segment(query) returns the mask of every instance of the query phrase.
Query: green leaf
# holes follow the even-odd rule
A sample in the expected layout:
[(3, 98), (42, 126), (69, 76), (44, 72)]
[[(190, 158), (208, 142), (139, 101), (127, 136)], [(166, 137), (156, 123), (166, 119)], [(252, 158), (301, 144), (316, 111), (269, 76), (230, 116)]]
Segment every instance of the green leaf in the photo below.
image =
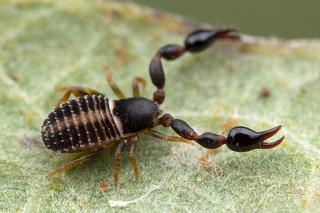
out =
[[(260, 150), (247, 153), (235, 153), (224, 147), (217, 153), (209, 156), (206, 166), (201, 165), (198, 158), (206, 151), (198, 146), (164, 143), (141, 135), (137, 156), (142, 177), (139, 183), (135, 183), (128, 160), (125, 156), (121, 168), (121, 189), (117, 192), (113, 184), (113, 150), (106, 150), (93, 161), (80, 166), (54, 179), (47, 178), (48, 173), (69, 160), (71, 155), (53, 153), (42, 145), (40, 134), (40, 126), (47, 113), (52, 110), (61, 94), (54, 91), (56, 87), (76, 85), (91, 87), (103, 92), (110, 98), (117, 98), (106, 85), (102, 66), (107, 63), (113, 70), (114, 79), (127, 95), (131, 96), (131, 81), (134, 76), (142, 76), (149, 82), (143, 94), (150, 98), (154, 89), (149, 81), (148, 70), (149, 61), (159, 47), (169, 43), (181, 43), (194, 24), (184, 19), (157, 12), (131, 4), (124, 4), (94, 1), (42, 1), (28, 0), (8, 1), (0, 3), (0, 181), (0, 209), (6, 212), (19, 211), (33, 212), (46, 211), (119, 211), (114, 205), (125, 205), (124, 211), (136, 212), (199, 211), (236, 212), (269, 211), (312, 211), (319, 208), (320, 185), (319, 158), (320, 150), (319, 131), (320, 110), (319, 95), (320, 41), (301, 40), (285, 41), (244, 36), (244, 43), (221, 42), (203, 53), (195, 55), (189, 54), (174, 62), (164, 62), (167, 78), (167, 97), (163, 110), (189, 122), (200, 133), (210, 131), (224, 134), (234, 125), (244, 125), (260, 131), (282, 123), (284, 130), (277, 136), (284, 134), (286, 139), (283, 145), (272, 150)], [(109, 184), (109, 190), (103, 191), (99, 185), (103, 180)], [(172, 130), (158, 129), (163, 132), (173, 134)]]

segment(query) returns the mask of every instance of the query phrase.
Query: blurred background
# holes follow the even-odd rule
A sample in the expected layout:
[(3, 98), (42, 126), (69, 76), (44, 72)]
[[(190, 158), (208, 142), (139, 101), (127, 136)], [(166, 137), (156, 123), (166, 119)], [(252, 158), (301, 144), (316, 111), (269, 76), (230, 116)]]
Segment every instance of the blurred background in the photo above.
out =
[(225, 25), (236, 27), (242, 31), (251, 34), (267, 36), (275, 36), (285, 38), (320, 38), (320, 0), (269, 0), (265, 1), (257, 0), (244, 0), (240, 1), (230, 0), (210, 0), (188, 1), (156, 0), (133, 0), (133, 2), (167, 11), (173, 13), (191, 17), (198, 20), (220, 26)]

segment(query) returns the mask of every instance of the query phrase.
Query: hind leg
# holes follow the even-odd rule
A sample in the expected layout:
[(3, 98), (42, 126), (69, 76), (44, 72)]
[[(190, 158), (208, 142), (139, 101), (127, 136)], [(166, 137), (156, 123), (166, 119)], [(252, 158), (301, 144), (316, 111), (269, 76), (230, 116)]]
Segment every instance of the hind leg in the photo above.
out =
[(69, 97), (73, 94), (76, 97), (82, 97), (86, 95), (99, 95), (104, 96), (104, 95), (97, 91), (93, 89), (89, 88), (82, 87), (78, 87), (74, 86), (75, 87), (62, 87), (58, 88), (58, 91), (64, 92), (63, 96), (58, 100), (57, 106), (58, 106), (66, 102), (71, 98)]
[(96, 154), (102, 150), (103, 149), (98, 149), (98, 150), (91, 152), (87, 154), (69, 162), (68, 162), (62, 166), (55, 170), (50, 173), (49, 176), (51, 176), (55, 177), (59, 175), (64, 172), (68, 171), (73, 168), (86, 162), (92, 159), (92, 157), (96, 155)]

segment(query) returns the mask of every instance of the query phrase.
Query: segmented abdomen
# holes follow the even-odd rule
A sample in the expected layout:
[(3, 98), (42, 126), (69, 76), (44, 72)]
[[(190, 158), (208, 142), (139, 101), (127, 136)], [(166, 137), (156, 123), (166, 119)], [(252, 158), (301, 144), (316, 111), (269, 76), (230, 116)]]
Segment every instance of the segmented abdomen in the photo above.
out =
[(121, 123), (115, 117), (112, 112), (113, 102), (101, 96), (92, 95), (94, 96), (86, 96), (76, 99), (71, 100), (68, 102), (61, 105), (52, 111), (44, 121), (42, 128), (42, 138), (47, 148), (59, 152), (78, 152), (87, 149), (106, 146), (108, 143), (119, 140), (123, 137), (121, 127)]

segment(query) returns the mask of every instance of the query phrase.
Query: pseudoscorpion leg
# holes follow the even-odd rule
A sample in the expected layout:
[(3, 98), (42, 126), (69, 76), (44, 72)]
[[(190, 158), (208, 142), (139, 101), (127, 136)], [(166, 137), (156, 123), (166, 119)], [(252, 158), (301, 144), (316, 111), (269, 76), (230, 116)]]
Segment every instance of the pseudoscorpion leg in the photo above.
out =
[(119, 174), (120, 170), (121, 156), (123, 152), (125, 144), (122, 142), (120, 142), (117, 146), (115, 153), (114, 160), (114, 182), (118, 190), (119, 186)]
[(138, 183), (139, 177), (139, 173), (138, 166), (135, 154), (138, 140), (137, 142), (137, 138), (136, 136), (129, 139), (128, 140), (128, 157), (132, 168), (135, 176), (135, 179)]
[(49, 176), (57, 176), (64, 172), (68, 171), (73, 168), (86, 162), (92, 159), (92, 157), (102, 150), (103, 149), (98, 149), (98, 150), (91, 152), (85, 155), (80, 157), (80, 158), (73, 160), (69, 162), (68, 162), (62, 166), (55, 170), (50, 173)]
[(64, 94), (58, 101), (56, 106), (58, 106), (62, 104), (67, 102), (72, 94), (76, 97), (82, 97), (86, 95), (99, 95), (104, 96), (104, 95), (97, 91), (93, 89), (84, 87), (79, 87), (73, 86), (75, 87), (62, 87), (58, 88), (58, 91), (64, 92)]
[(138, 97), (142, 96), (140, 94), (140, 86), (144, 87), (146, 86), (146, 82), (145, 79), (139, 77), (135, 77), (132, 82), (132, 87), (133, 97)]
[(118, 86), (113, 82), (112, 77), (112, 73), (108, 66), (105, 66), (105, 71), (106, 79), (108, 84), (112, 90), (116, 95), (117, 97), (121, 99), (125, 98), (125, 95), (124, 94)]

